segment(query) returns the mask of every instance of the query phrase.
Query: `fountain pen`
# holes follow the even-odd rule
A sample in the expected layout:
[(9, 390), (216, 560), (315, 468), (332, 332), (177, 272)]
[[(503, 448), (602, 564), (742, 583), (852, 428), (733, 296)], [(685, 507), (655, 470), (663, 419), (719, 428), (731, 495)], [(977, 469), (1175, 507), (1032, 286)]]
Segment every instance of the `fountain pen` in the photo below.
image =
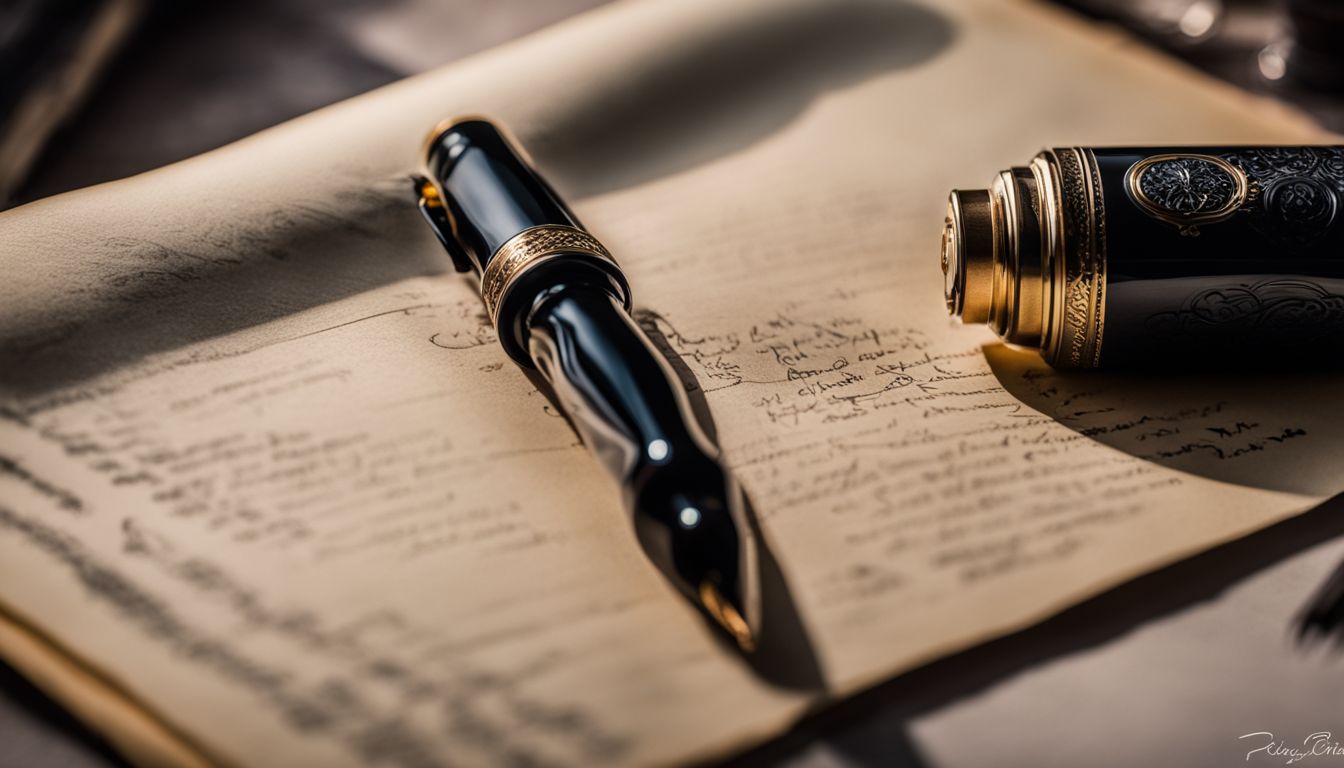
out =
[(492, 121), (474, 117), (444, 121), (431, 132), (424, 147), (424, 174), (414, 178), (419, 207), (459, 272), (476, 273), (486, 313), (505, 352), (520, 366), (537, 371), (585, 444), (618, 483), (640, 547), (670, 582), (748, 653), (755, 649), (760, 618), (755, 541), (746, 519), (744, 495), (693, 414), (684, 387), (667, 361), (631, 317), (631, 295), (627, 279), (608, 250), (584, 228), (510, 137)]

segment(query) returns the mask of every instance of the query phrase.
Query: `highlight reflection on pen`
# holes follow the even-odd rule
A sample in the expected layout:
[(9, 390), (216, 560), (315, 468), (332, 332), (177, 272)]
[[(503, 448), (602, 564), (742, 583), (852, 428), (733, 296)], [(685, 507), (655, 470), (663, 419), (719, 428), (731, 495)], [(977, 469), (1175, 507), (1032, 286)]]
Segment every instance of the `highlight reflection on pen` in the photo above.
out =
[(740, 486), (720, 462), (717, 449), (698, 424), (683, 387), (669, 363), (630, 316), (630, 286), (611, 254), (593, 237), (497, 127), (484, 119), (466, 118), (437, 128), (426, 145), (426, 178), (415, 181), (420, 208), (459, 271), (479, 274), (485, 308), (505, 350), (521, 367), (534, 368), (549, 385), (556, 402), (590, 450), (620, 484), (641, 548), (668, 580), (747, 653), (756, 649), (760, 622), (756, 547)]

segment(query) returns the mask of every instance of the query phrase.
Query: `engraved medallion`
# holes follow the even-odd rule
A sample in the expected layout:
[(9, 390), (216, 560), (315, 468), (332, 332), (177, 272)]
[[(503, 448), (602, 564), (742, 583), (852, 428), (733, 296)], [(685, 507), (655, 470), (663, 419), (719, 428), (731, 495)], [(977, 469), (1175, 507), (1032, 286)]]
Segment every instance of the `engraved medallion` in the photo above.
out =
[(1249, 183), (1244, 171), (1223, 159), (1209, 155), (1181, 154), (1177, 155), (1156, 155), (1135, 163), (1125, 175), (1126, 190), (1133, 201), (1149, 215), (1177, 226), (1184, 235), (1199, 235), (1198, 225), (1214, 223), (1230, 218), (1246, 202), (1249, 191)]

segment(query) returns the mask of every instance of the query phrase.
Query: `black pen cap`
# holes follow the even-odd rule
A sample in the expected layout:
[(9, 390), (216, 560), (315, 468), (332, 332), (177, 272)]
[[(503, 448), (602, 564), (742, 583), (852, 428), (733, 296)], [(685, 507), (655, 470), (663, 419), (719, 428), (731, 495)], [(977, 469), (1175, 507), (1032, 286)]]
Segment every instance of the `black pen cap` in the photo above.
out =
[(425, 147), (425, 171), (429, 184), (421, 184), (421, 206), (460, 271), (473, 271), (481, 277), (481, 295), (504, 348), (519, 364), (533, 364), (527, 352), (527, 316), (536, 299), (559, 286), (581, 282), (601, 285), (629, 309), (630, 295), (627, 281), (609, 251), (587, 232), (564, 202), (523, 156), (522, 151), (490, 120), (474, 117), (445, 121), (431, 133)]

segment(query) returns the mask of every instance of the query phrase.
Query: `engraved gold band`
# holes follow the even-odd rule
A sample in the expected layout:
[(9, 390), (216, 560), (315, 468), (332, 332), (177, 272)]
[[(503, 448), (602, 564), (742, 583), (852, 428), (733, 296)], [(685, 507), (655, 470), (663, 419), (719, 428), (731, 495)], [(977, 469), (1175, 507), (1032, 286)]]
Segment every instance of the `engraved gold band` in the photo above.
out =
[(1028, 167), (1017, 167), (1001, 172), (987, 190), (953, 190), (943, 232), (941, 265), (945, 275), (944, 291), (949, 310), (967, 322), (985, 322), (1007, 342), (1039, 348), (1046, 360), (1056, 367), (1090, 368), (1100, 364), (1105, 317), (1106, 261), (1105, 206), (1098, 163), (1091, 150), (1076, 147), (1047, 150), (1036, 157)]
[(1047, 361), (1057, 367), (1091, 368), (1099, 365), (1104, 328), (1106, 273), (1106, 246), (1104, 201), (1099, 168), (1092, 151), (1082, 148), (1064, 148), (1051, 151), (1060, 173), (1059, 198), (1055, 201), (1062, 221), (1062, 249), (1054, 254), (1060, 263), (1055, 272), (1055, 295), (1059, 308), (1051, 319), (1059, 331), (1051, 334), (1053, 344), (1043, 350)]
[(581, 254), (616, 267), (616, 261), (601, 243), (584, 231), (564, 225), (542, 225), (522, 231), (505, 242), (491, 257), (481, 278), (481, 292), (491, 324), (497, 325), (497, 312), (509, 290), (519, 277), (541, 263), (561, 254)]

